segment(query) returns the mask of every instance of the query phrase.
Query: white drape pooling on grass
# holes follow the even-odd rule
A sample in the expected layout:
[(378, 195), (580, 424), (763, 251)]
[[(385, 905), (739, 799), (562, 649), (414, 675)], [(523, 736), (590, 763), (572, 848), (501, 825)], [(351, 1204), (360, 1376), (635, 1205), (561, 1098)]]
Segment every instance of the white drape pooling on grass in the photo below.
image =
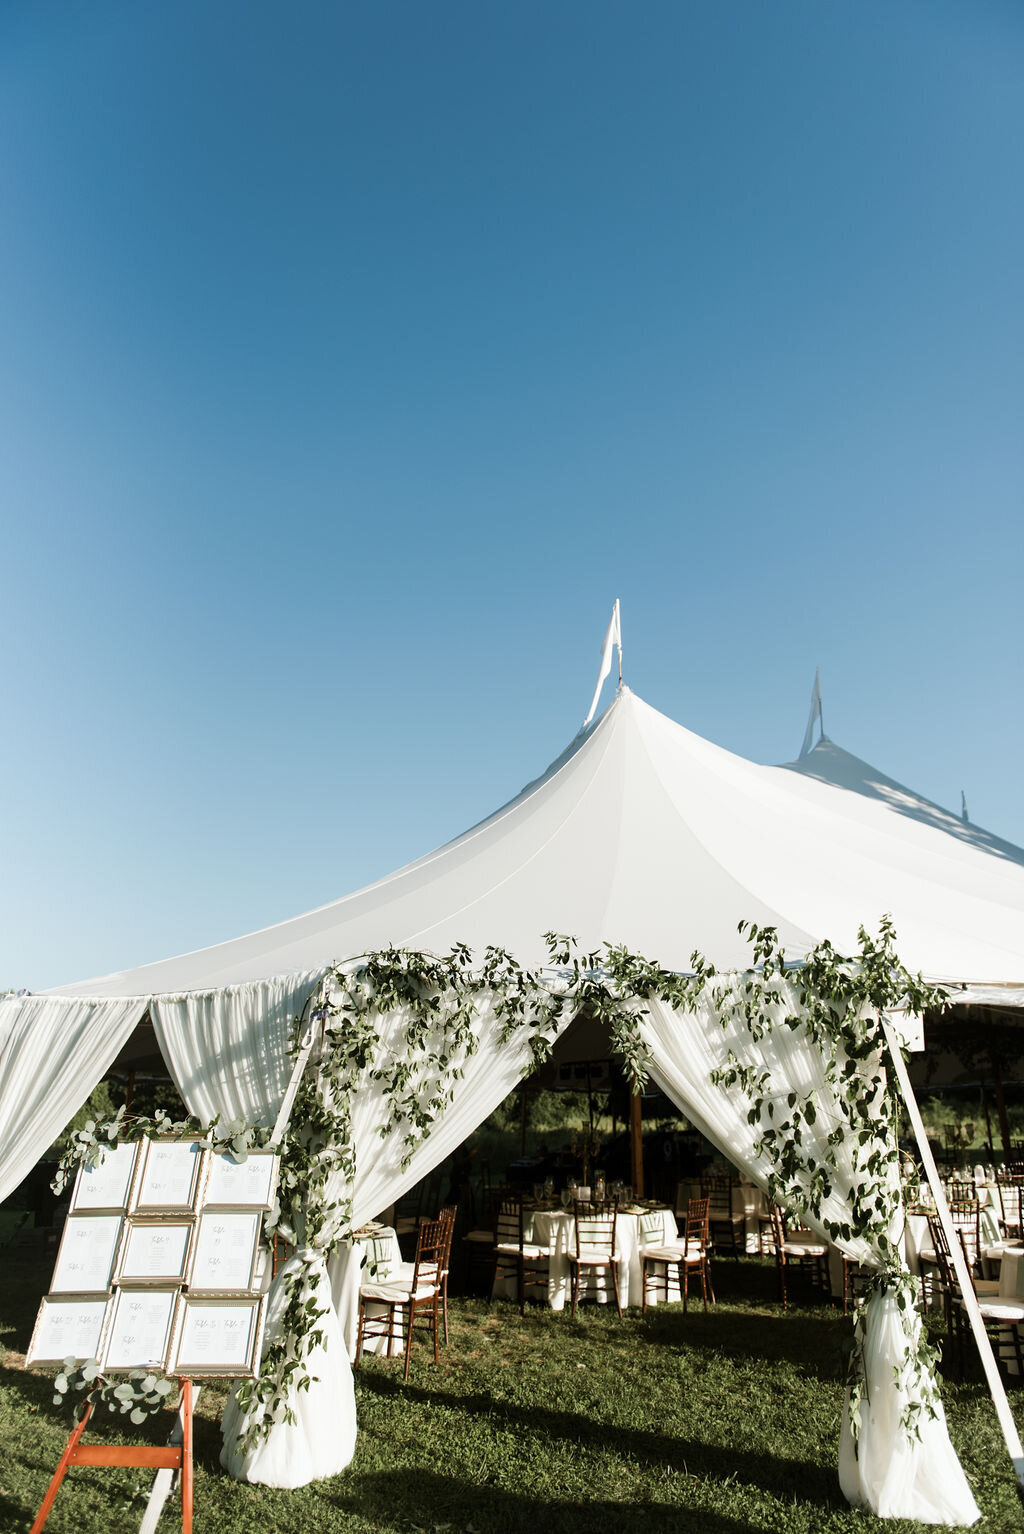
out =
[[(730, 1162), (766, 1191), (768, 1163), (754, 1152), (760, 1129), (748, 1122), (749, 1101), (738, 1087), (729, 1091), (712, 1083), (713, 1072), (728, 1069), (730, 1052), (739, 1063), (770, 1071), (770, 1097), (784, 1104), (790, 1092), (816, 1094), (816, 1124), (801, 1126), (804, 1147), (822, 1163), (826, 1137), (840, 1121), (821, 1053), (802, 1029), (789, 1029), (781, 1020), (802, 1010), (794, 989), (789, 989), (789, 1006), (778, 1010), (780, 1024), (756, 1042), (744, 1023), (741, 1009), (718, 1010), (708, 989), (689, 1012), (678, 1011), (655, 999), (649, 999), (639, 1025), (650, 1054), (650, 1077)], [(907, 1376), (908, 1340), (902, 1314), (892, 1293), (883, 1291), (867, 1300), (863, 1354), (868, 1386), (856, 1445), (844, 1408), (839, 1451), (840, 1485), (848, 1499), (880, 1516), (902, 1517), (935, 1524), (961, 1525), (974, 1523), (981, 1515), (951, 1444), (941, 1406), (936, 1417), (920, 1414), (919, 1437), (900, 1423), (913, 1387)], [(848, 1220), (850, 1211), (841, 1185), (857, 1176), (850, 1146), (838, 1146), (839, 1176), (821, 1211), (825, 1219)], [(878, 1268), (880, 1254), (865, 1238), (836, 1243), (853, 1260)], [(828, 1240), (824, 1226), (809, 1217), (808, 1222)], [(916, 1311), (908, 1313), (911, 1326), (922, 1325)], [(889, 1238), (898, 1240), (902, 1231), (893, 1228)], [(742, 986), (745, 977), (735, 977), (733, 986)]]
[(27, 996), (0, 1000), (0, 1121), (4, 1131), (0, 1147), (0, 1199), (6, 1198), (25, 1178), (105, 1074), (148, 1007), (146, 998), (93, 1000)]

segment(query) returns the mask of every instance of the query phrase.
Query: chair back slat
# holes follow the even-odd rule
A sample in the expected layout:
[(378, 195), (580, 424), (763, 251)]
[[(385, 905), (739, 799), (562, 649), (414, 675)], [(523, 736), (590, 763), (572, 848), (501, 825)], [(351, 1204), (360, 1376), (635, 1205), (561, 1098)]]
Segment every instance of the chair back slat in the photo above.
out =
[(602, 1253), (614, 1255), (617, 1217), (617, 1200), (607, 1201), (575, 1201), (575, 1233), (577, 1257), (584, 1255), (592, 1256)]
[(711, 1219), (732, 1219), (732, 1193), (733, 1185), (731, 1177), (727, 1175), (707, 1174), (701, 1181), (702, 1196), (708, 1199), (710, 1208)]
[(443, 1223), (440, 1219), (423, 1220), (419, 1227), (413, 1281), (413, 1293), (421, 1285), (431, 1286), (439, 1284), (443, 1275), (446, 1235)]
[(952, 1222), (962, 1239), (969, 1263), (972, 1267), (978, 1261), (980, 1246), (980, 1205), (976, 1197), (957, 1199), (947, 1199)]
[(710, 1198), (689, 1199), (685, 1223), (685, 1242), (688, 1250), (703, 1250), (708, 1243), (710, 1216)]

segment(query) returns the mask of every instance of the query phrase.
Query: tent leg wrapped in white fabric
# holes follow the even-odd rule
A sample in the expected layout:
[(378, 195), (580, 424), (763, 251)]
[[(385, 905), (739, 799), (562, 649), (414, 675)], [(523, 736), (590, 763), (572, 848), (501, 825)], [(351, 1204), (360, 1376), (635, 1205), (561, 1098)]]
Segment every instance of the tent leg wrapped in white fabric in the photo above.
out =
[(915, 1398), (907, 1385), (908, 1346), (904, 1315), (894, 1294), (884, 1291), (868, 1298), (861, 1321), (866, 1387), (860, 1410), (860, 1427), (856, 1440), (851, 1429), (849, 1401), (844, 1408), (839, 1449), (839, 1485), (850, 1502), (883, 1517), (911, 1517), (926, 1524), (971, 1525), (982, 1516), (950, 1442), (941, 1402), (933, 1402), (934, 1415), (918, 1412), (916, 1430), (908, 1430), (903, 1421)]
[(223, 1417), (222, 1466), (236, 1479), (290, 1490), (321, 1478), (342, 1472), (350, 1463), (355, 1451), (357, 1428), (353, 1378), (336, 1312), (333, 1307), (325, 1262), (320, 1253), (303, 1252), (290, 1259), (277, 1275), (269, 1297), (264, 1347), (278, 1344), (283, 1338), (281, 1323), (286, 1296), (286, 1280), (291, 1275), (305, 1269), (304, 1299), (314, 1301), (322, 1314), (317, 1324), (324, 1338), (302, 1361), (310, 1380), (309, 1389), (294, 1391), (288, 1403), (294, 1422), (277, 1421), (270, 1432), (246, 1445), (244, 1440), (251, 1418), (241, 1411), (233, 1395)]

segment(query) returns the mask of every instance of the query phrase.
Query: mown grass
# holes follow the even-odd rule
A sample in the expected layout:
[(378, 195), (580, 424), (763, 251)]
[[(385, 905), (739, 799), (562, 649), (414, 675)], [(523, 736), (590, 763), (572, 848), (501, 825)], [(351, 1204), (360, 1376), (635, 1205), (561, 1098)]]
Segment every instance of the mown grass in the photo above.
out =
[[(925, 1526), (903, 1521), (883, 1522), (848, 1507), (837, 1486), (836, 1452), (849, 1326), (837, 1312), (818, 1308), (778, 1310), (772, 1269), (758, 1262), (721, 1260), (715, 1273), (721, 1301), (711, 1314), (669, 1306), (619, 1322), (603, 1308), (587, 1307), (576, 1320), (536, 1307), (521, 1320), (515, 1307), (470, 1300), (452, 1302), (452, 1343), (435, 1368), (425, 1347), (417, 1346), (408, 1385), (396, 1364), (368, 1359), (356, 1380), (361, 1430), (355, 1460), (345, 1474), (292, 1493), (239, 1485), (219, 1470), (221, 1391), (204, 1386), (196, 1427), (196, 1534), (318, 1534), (322, 1531), (465, 1531), (469, 1534), (614, 1530), (618, 1534), (751, 1534), (755, 1531), (791, 1531), (795, 1534), (908, 1534)], [(19, 1367), (52, 1258), (25, 1246), (5, 1255), (0, 1340), (8, 1351), (0, 1375), (0, 1530), (28, 1529), (66, 1440), (66, 1425), (51, 1407), (49, 1380)], [(984, 1514), (984, 1534), (1024, 1528), (1010, 1466), (980, 1377), (945, 1388), (951, 1432)], [(148, 1487), (138, 1471), (72, 1469), (46, 1528), (56, 1534), (125, 1534), (139, 1525)], [(160, 1534), (181, 1525), (177, 1500), (164, 1511)], [(170, 1422), (165, 1418), (150, 1437), (158, 1442)]]

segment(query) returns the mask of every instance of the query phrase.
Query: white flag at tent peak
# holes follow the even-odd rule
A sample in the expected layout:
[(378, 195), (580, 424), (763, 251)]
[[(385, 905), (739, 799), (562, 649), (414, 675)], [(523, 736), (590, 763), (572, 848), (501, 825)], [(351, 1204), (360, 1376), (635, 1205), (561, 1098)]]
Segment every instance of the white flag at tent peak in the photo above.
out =
[(820, 721), (823, 735), (823, 727), (819, 669), (817, 667), (812, 691), (810, 712), (803, 742), (798, 759), (801, 759), (810, 752), (814, 743), (813, 739), (815, 722)]
[(586, 729), (593, 718), (603, 685), (611, 670), (613, 648), (617, 645), (619, 650), (619, 665), (621, 681), (621, 658), (622, 650), (620, 608), (619, 599), (615, 599), (610, 621), (603, 642), (601, 666), (590, 709), (581, 728)]

